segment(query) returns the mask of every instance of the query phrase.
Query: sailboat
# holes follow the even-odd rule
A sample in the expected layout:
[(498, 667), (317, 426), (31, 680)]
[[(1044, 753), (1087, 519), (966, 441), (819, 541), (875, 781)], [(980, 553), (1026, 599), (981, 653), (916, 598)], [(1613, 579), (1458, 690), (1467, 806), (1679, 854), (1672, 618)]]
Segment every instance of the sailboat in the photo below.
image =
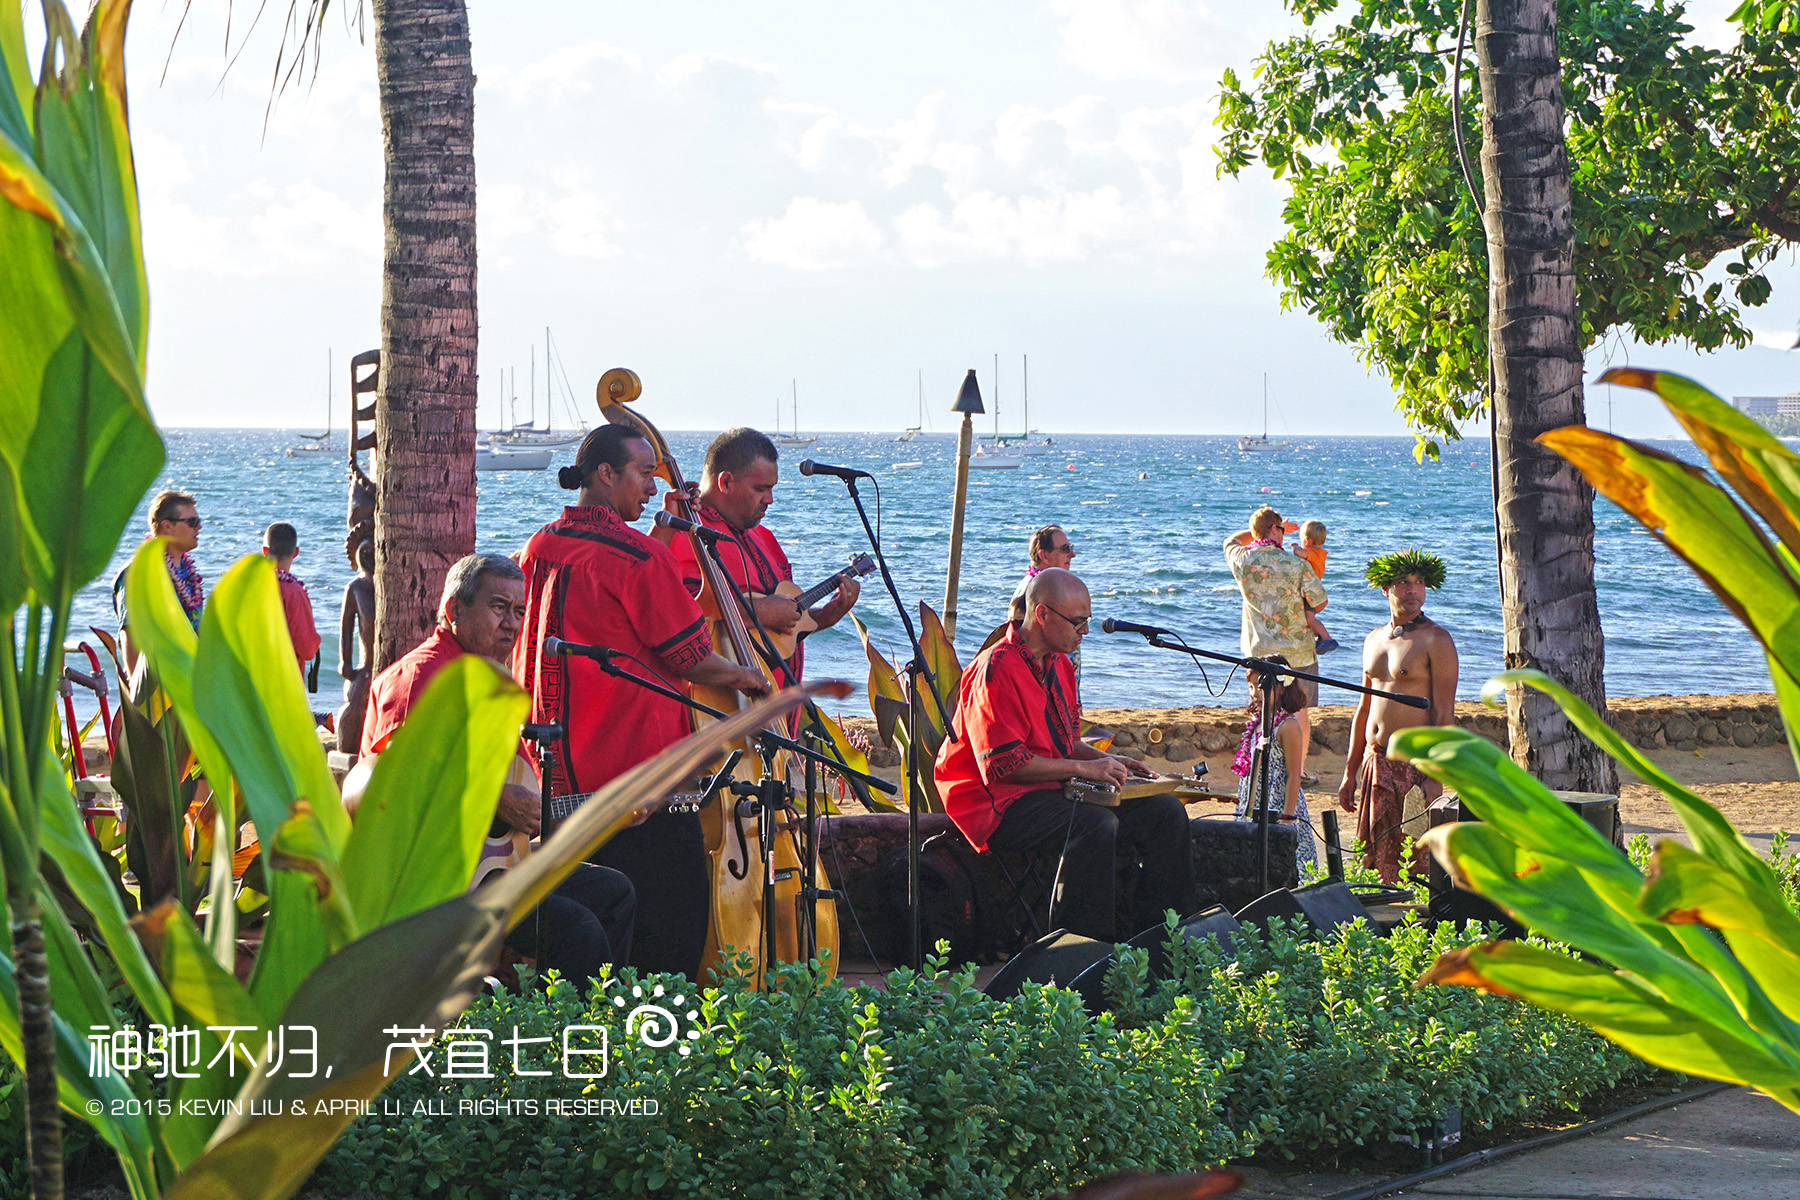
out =
[(790, 382), (793, 389), (793, 410), (794, 428), (786, 436), (780, 435), (779, 424), (779, 402), (777, 402), (776, 419), (776, 432), (775, 443), (779, 445), (797, 446), (810, 445), (816, 441), (817, 437), (803, 437), (799, 436), (797, 425), (797, 380)]
[(333, 394), (333, 382), (332, 353), (328, 348), (328, 384), (325, 432), (321, 434), (299, 434), (300, 441), (286, 449), (286, 456), (293, 458), (321, 458), (337, 453), (337, 448), (332, 444), (331, 417)]
[[(546, 326), (545, 334), (546, 356), (546, 427), (538, 428), (535, 422), (535, 347), (532, 351), (530, 386), (530, 422), (522, 426), (514, 422), (511, 426), (489, 435), (488, 444), (496, 449), (559, 447), (577, 444), (586, 437), (588, 427), (584, 420), (578, 419), (575, 427), (559, 430), (554, 427), (553, 383), (558, 366), (554, 362), (550, 328)], [(564, 389), (567, 395), (568, 389), (565, 374)]]
[(1003, 435), (998, 432), (999, 384), (998, 359), (996, 354), (995, 366), (994, 396), (996, 424), (995, 434), (983, 439), (990, 453), (1004, 457), (1041, 456), (1047, 455), (1054, 444), (1053, 439), (1046, 438), (1040, 443), (1033, 441), (1029, 424), (1028, 371), (1028, 359), (1022, 355), (1025, 384), (1023, 408), (1024, 421), (1022, 433)]
[[(474, 468), (478, 471), (517, 470), (539, 471), (547, 468), (557, 447), (547, 444), (535, 445), (527, 441), (507, 441), (503, 433), (490, 434), (485, 442), (476, 442)], [(507, 420), (511, 410), (516, 408), (516, 394), (508, 402), (506, 373), (503, 369), (501, 373), (501, 403), (502, 421)], [(523, 428), (517, 425), (516, 416), (511, 416), (511, 430), (516, 431)]]
[(894, 440), (899, 443), (910, 442), (917, 437), (926, 423), (925, 411), (923, 401), (922, 378), (922, 368), (918, 376), (918, 413), (920, 424), (911, 427), (907, 427), (903, 433)]
[(1240, 452), (1286, 452), (1294, 449), (1293, 443), (1286, 440), (1271, 440), (1268, 436), (1268, 401), (1267, 376), (1265, 372), (1263, 379), (1264, 384), (1263, 407), (1263, 434), (1259, 437), (1243, 436), (1238, 439), (1238, 448)]
[(968, 463), (969, 469), (1015, 469), (1023, 465), (1023, 458), (1006, 444), (999, 433), (999, 402), (998, 363), (995, 355), (996, 367), (993, 392), (994, 406), (994, 432), (990, 437), (980, 439)]

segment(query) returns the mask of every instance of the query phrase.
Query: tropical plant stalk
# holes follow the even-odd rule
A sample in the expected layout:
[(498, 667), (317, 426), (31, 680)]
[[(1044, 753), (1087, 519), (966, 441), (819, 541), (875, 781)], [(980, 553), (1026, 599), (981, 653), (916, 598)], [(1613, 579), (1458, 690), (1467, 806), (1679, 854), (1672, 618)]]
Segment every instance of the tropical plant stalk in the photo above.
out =
[[(1476, 38), (1482, 99), (1482, 160), (1489, 270), (1489, 332), (1496, 425), (1505, 656), (1508, 669), (1536, 668), (1560, 680), (1598, 712), (1605, 713), (1604, 649), (1594, 581), (1592, 490), (1573, 466), (1534, 440), (1541, 432), (1584, 421), (1575, 284), (1571, 186), (1563, 118), (1555, 0), (1478, 0)], [(1612, 761), (1577, 733), (1553, 700), (1516, 686), (1508, 694), (1509, 739), (1513, 758), (1550, 788), (1612, 793), (1618, 784)]]
[(62, 1130), (56, 1075), (53, 1014), (40, 911), (30, 875), (17, 880), (9, 872), (8, 899), (24, 1054), (26, 1063), (27, 1143), (33, 1200), (60, 1200), (64, 1193)]

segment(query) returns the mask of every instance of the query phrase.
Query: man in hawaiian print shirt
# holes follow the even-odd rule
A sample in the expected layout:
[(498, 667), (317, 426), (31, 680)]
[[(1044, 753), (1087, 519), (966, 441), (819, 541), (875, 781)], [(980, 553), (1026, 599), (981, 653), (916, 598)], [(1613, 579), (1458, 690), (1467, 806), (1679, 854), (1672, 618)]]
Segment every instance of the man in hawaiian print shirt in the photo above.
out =
[[(1286, 527), (1281, 513), (1264, 505), (1251, 514), (1250, 527), (1225, 538), (1223, 552), (1243, 595), (1243, 616), (1240, 644), (1243, 655), (1257, 657), (1281, 655), (1297, 670), (1316, 673), (1317, 659), (1315, 638), (1306, 624), (1306, 609), (1322, 610), (1328, 602), (1322, 583), (1302, 559), (1281, 549)], [(1310, 742), (1310, 708), (1296, 711), (1302, 730), (1302, 755), (1293, 768), (1301, 774), (1303, 783), (1317, 783), (1304, 772), (1305, 754)], [(1299, 680), (1311, 706), (1318, 702), (1317, 683)]]

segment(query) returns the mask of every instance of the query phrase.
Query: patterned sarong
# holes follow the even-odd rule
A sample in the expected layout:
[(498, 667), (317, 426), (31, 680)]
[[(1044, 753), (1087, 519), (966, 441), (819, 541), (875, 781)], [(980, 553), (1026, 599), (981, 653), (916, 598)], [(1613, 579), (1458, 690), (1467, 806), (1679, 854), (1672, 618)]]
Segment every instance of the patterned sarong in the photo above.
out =
[(1392, 885), (1398, 882), (1400, 852), (1406, 834), (1403, 825), (1407, 798), (1417, 790), (1422, 797), (1424, 778), (1411, 763), (1391, 759), (1371, 748), (1363, 758), (1357, 781), (1357, 836), (1365, 848), (1365, 864), (1377, 871), (1384, 882)]

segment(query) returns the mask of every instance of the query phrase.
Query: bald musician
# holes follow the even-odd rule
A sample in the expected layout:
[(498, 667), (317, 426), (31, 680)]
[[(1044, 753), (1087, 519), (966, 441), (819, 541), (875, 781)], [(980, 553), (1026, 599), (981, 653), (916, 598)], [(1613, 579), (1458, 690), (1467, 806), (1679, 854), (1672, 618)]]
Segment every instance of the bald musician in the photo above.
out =
[[(1183, 802), (1170, 794), (1127, 800), (1115, 809), (1066, 799), (1062, 784), (1071, 778), (1119, 787), (1132, 777), (1154, 774), (1137, 761), (1099, 751), (1080, 739), (1078, 684), (1069, 655), (1080, 646), (1092, 613), (1086, 584), (1067, 570), (1047, 567), (1031, 579), (1024, 596), (1024, 618), (1009, 625), (1004, 636), (977, 656), (962, 675), (954, 719), (957, 740), (944, 741), (935, 764), (935, 779), (949, 816), (977, 850), (993, 848), (1058, 855), (1067, 844), (1058, 893), (1052, 900), (1058, 923), (1072, 933), (1107, 941), (1159, 924), (1166, 909), (1187, 913), (1194, 890), (1189, 823)], [(1120, 860), (1140, 870), (1129, 928), (1117, 928), (1115, 887)]]

